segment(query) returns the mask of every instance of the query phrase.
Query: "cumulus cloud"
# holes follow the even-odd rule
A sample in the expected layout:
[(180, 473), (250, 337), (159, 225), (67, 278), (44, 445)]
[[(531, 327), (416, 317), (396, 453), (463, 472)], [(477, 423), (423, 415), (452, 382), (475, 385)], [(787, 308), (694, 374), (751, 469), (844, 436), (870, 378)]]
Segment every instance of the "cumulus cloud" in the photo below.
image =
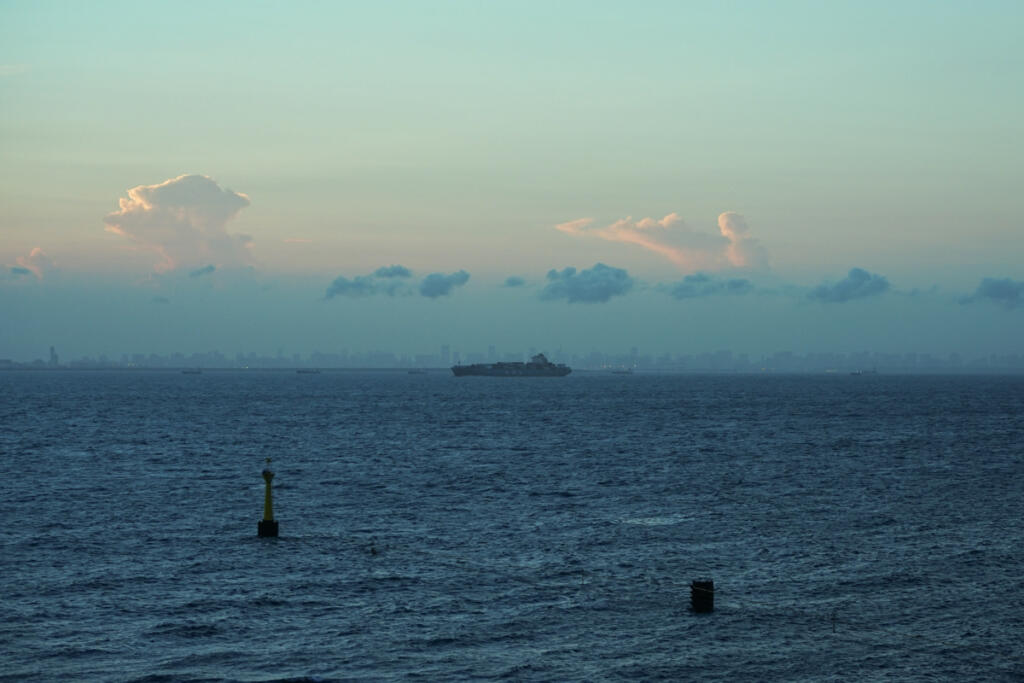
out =
[(419, 286), (419, 291), (422, 296), (430, 298), (436, 298), (450, 294), (455, 287), (459, 287), (468, 282), (470, 276), (464, 269), (451, 274), (433, 273), (426, 276)]
[[(337, 296), (362, 297), (377, 295), (393, 296), (414, 294), (414, 289), (405, 281), (412, 276), (412, 270), (400, 265), (391, 265), (378, 268), (372, 274), (356, 276), (350, 279), (344, 276), (336, 278), (326, 290), (324, 299), (330, 299)], [(437, 273), (428, 275), (419, 286), (420, 293), (427, 297), (434, 298), (450, 293), (452, 288), (464, 284), (469, 278), (469, 274), (463, 271), (449, 275)]]
[(216, 271), (216, 267), (213, 264), (194, 270), (189, 273), (189, 277), (194, 278), (200, 277), (206, 275), (210, 275)]
[(502, 286), (509, 288), (513, 288), (525, 286), (526, 282), (524, 278), (517, 276), (508, 276)]
[(128, 198), (120, 199), (120, 209), (105, 216), (106, 230), (129, 239), (142, 249), (156, 253), (161, 260), (156, 264), (157, 271), (168, 271), (183, 266), (188, 267), (213, 262), (222, 266), (246, 265), (251, 262), (251, 238), (245, 235), (227, 233), (226, 224), (251, 202), (247, 196), (219, 186), (213, 179), (203, 175), (183, 175), (155, 185), (141, 185), (128, 190)]
[(660, 219), (646, 218), (635, 221), (630, 216), (603, 227), (595, 227), (593, 218), (582, 218), (555, 225), (556, 230), (574, 236), (594, 236), (608, 241), (634, 244), (660, 255), (681, 268), (689, 270), (711, 269), (716, 270), (728, 267), (759, 268), (767, 266), (767, 253), (760, 243), (749, 235), (749, 228), (741, 214), (726, 211), (718, 217), (719, 234), (698, 232), (686, 225), (677, 213), (671, 213)]
[(812, 299), (828, 303), (843, 303), (855, 299), (863, 298), (881, 294), (889, 290), (890, 285), (887, 279), (880, 275), (870, 273), (863, 269), (855, 267), (850, 270), (846, 278), (834, 284), (822, 284), (812, 290), (808, 296)]
[(325, 299), (330, 299), (337, 296), (360, 297), (370, 296), (379, 292), (376, 280), (371, 276), (357, 276), (351, 280), (342, 276), (335, 279), (328, 288), (325, 294)]
[(630, 291), (634, 283), (626, 270), (608, 266), (602, 263), (597, 263), (590, 269), (579, 271), (572, 267), (568, 267), (560, 271), (553, 269), (547, 273), (548, 284), (541, 290), (540, 298), (547, 300), (565, 299), (568, 303), (589, 303), (606, 302), (614, 296), (623, 295)]
[(717, 279), (705, 273), (698, 273), (684, 277), (681, 281), (667, 286), (667, 290), (670, 295), (677, 299), (697, 298), (718, 295), (735, 295), (746, 294), (753, 290), (753, 284), (747, 279), (736, 278), (732, 279)]
[(406, 278), (411, 277), (412, 273), (408, 268), (400, 265), (392, 265), (379, 268), (374, 272), (374, 276), (381, 278)]
[(758, 241), (749, 236), (749, 228), (743, 216), (735, 212), (728, 211), (719, 215), (718, 222), (721, 235), (730, 242), (726, 250), (726, 257), (730, 264), (736, 267), (764, 267), (768, 262), (766, 249)]
[(974, 294), (962, 300), (962, 303), (971, 303), (981, 301), (987, 301), (996, 303), (1008, 309), (1014, 309), (1024, 304), (1024, 281), (1017, 281), (1007, 278), (984, 278), (978, 286)]
[(38, 280), (42, 280), (47, 271), (53, 268), (54, 263), (44, 251), (39, 247), (34, 247), (27, 256), (19, 256), (16, 260), (16, 265), (10, 268), (11, 274), (15, 276), (23, 276), (31, 274)]

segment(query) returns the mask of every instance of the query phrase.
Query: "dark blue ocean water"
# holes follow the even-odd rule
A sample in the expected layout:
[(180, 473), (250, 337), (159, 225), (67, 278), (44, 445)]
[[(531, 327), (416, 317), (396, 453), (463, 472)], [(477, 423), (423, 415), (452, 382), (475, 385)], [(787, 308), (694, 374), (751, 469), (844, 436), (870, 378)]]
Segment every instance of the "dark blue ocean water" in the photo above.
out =
[[(138, 372), (0, 372), (0, 569), (4, 578), (0, 638), (0, 678), (13, 681), (428, 680), (1024, 680), (1024, 378), (988, 377), (834, 376), (631, 376), (576, 373), (566, 378), (454, 378), (447, 373), (329, 372), (203, 372)], [(280, 539), (256, 538), (264, 495), (260, 471), (271, 456)], [(689, 612), (689, 582), (706, 576), (716, 582), (716, 611), (702, 616)]]

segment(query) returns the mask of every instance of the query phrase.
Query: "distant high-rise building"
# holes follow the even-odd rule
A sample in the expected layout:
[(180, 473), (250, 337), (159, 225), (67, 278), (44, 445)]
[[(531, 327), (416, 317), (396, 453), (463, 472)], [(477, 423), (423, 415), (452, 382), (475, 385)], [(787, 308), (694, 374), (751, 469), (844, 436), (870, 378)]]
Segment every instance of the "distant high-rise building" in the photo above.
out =
[(55, 347), (51, 346), (49, 350), (49, 365), (52, 367), (57, 367), (59, 364), (59, 359), (58, 355), (55, 350)]
[(441, 362), (442, 366), (446, 366), (450, 365), (450, 361), (451, 357), (449, 345), (442, 345), (440, 352), (441, 358)]

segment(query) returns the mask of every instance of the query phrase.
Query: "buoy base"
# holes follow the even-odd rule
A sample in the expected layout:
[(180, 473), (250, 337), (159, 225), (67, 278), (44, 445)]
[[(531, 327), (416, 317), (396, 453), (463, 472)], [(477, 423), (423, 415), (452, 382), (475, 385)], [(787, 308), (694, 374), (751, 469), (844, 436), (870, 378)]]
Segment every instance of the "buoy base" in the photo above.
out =
[(278, 521), (274, 520), (261, 520), (258, 524), (258, 537), (278, 537)]
[(714, 611), (714, 582), (711, 580), (695, 580), (691, 582), (691, 608), (693, 612), (702, 613), (709, 613)]

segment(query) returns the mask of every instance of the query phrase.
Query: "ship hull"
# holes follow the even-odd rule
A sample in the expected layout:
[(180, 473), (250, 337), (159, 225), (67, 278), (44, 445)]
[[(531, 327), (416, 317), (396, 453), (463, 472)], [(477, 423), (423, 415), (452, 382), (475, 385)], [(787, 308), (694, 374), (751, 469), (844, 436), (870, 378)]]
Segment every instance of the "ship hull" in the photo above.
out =
[(530, 368), (531, 367), (501, 367), (497, 365), (476, 364), (464, 366), (457, 365), (450, 368), (456, 377), (469, 376), (514, 377), (558, 377), (565, 376), (571, 373), (571, 368), (564, 366)]

